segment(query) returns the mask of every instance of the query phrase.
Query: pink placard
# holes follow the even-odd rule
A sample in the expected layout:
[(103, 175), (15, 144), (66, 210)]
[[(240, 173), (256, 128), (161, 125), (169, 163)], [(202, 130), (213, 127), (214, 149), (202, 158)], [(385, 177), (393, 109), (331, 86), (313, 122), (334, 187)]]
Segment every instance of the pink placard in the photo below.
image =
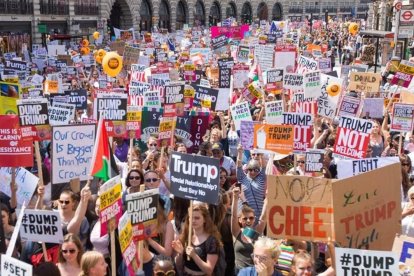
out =
[(247, 23), (246, 25), (238, 26), (222, 27), (214, 26), (210, 28), (211, 33), (211, 37), (214, 38), (219, 36), (223, 34), (227, 37), (229, 38), (240, 39), (244, 38), (244, 33), (249, 31), (249, 26)]

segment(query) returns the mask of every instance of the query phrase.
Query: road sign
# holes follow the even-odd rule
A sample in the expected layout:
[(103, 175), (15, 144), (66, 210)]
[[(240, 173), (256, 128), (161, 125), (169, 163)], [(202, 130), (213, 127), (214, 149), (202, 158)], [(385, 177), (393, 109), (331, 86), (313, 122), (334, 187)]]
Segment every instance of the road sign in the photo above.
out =
[(401, 11), (400, 16), (400, 22), (404, 23), (413, 22), (414, 22), (414, 10), (403, 10), (405, 11)]
[(401, 10), (402, 6), (402, 2), (397, 2), (394, 6), (397, 12)]

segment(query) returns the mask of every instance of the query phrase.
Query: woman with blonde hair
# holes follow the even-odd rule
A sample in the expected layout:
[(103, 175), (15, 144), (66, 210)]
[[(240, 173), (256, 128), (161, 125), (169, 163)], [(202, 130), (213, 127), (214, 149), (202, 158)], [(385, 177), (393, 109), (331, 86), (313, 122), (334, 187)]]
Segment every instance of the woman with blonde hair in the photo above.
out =
[(81, 259), (83, 252), (83, 247), (80, 240), (76, 235), (72, 234), (67, 234), (64, 238), (63, 242), (59, 248), (58, 261), (57, 265), (62, 276), (67, 276), (76, 275), (80, 273), (80, 265)]
[[(216, 275), (214, 270), (219, 259), (219, 253), (222, 246), (221, 237), (216, 225), (213, 223), (207, 207), (205, 204), (195, 204), (192, 209), (192, 221), (190, 222), (188, 217), (187, 217), (183, 231), (179, 239), (172, 242), (172, 247), (178, 254), (176, 258), (176, 263), (179, 270), (184, 271), (184, 275)], [(189, 234), (189, 223), (192, 223), (192, 227), (191, 244), (187, 244), (187, 238)]]
[(105, 276), (107, 271), (107, 264), (105, 261), (104, 256), (100, 253), (96, 251), (89, 251), (84, 254), (83, 255), (81, 259), (81, 271), (79, 275), (80, 276)]

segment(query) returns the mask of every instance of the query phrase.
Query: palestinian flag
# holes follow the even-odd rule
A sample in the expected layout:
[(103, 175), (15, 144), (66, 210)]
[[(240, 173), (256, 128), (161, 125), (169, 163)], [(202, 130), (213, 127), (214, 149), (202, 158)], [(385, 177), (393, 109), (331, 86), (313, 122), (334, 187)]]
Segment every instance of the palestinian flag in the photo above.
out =
[(112, 155), (112, 153), (108, 139), (107, 131), (102, 118), (98, 121), (98, 126), (96, 134), (95, 144), (93, 156), (92, 161), (91, 176), (93, 176), (101, 179), (105, 182), (117, 174), (117, 169), (115, 161)]

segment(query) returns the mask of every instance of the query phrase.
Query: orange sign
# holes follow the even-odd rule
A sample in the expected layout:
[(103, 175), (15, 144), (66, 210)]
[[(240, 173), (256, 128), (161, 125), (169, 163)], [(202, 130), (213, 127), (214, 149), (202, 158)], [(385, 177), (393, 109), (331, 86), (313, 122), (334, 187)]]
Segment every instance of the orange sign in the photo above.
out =
[(254, 132), (255, 132), (254, 139), (254, 147), (260, 149), (264, 149), (276, 152), (282, 154), (288, 154), (292, 153), (293, 149), (294, 137), (294, 127), (289, 125), (255, 125)]

